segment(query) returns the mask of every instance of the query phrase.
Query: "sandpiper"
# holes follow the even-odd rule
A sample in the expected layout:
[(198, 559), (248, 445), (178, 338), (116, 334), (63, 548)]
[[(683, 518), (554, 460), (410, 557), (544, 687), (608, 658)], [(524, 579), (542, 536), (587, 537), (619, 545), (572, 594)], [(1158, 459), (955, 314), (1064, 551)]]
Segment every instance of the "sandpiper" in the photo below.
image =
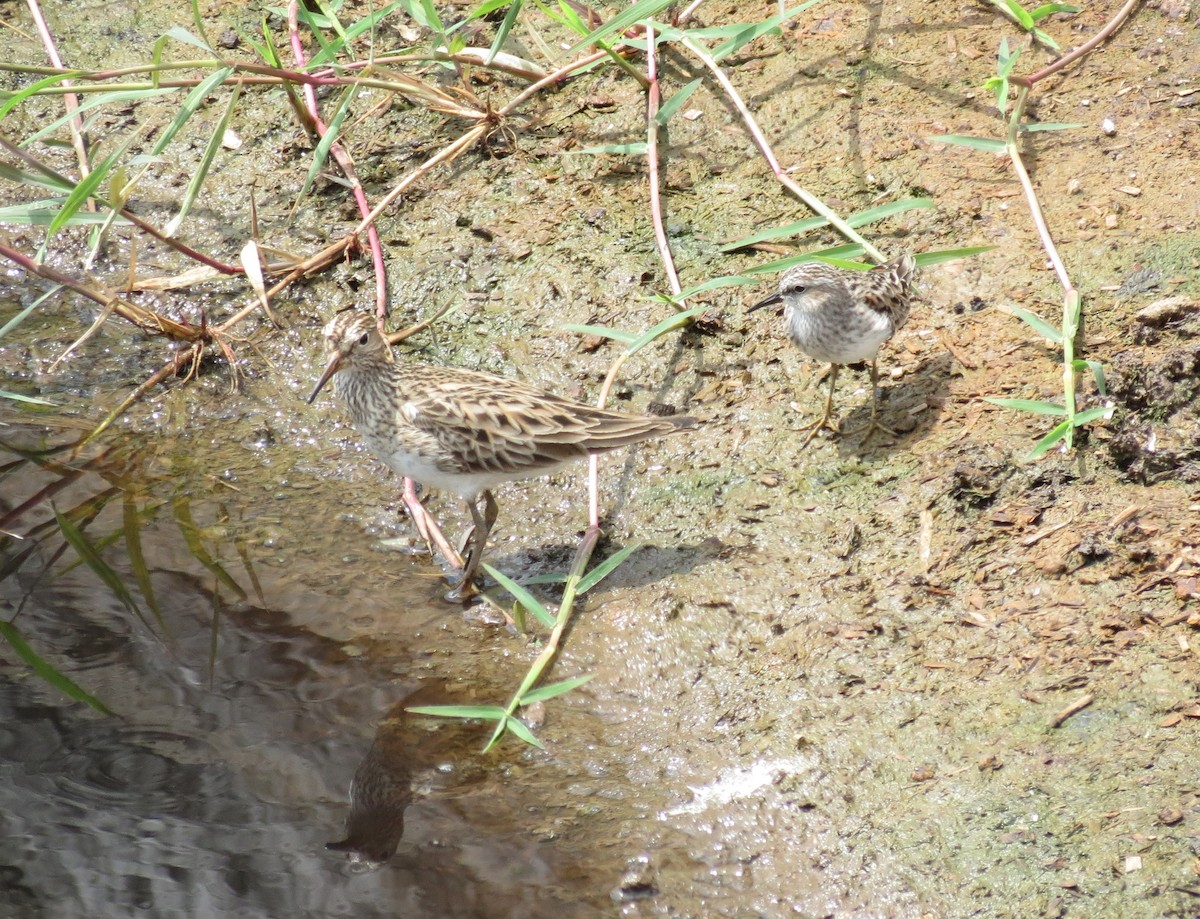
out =
[(896, 434), (877, 421), (878, 382), (877, 357), (879, 349), (908, 319), (916, 263), (912, 255), (905, 255), (885, 265), (866, 271), (839, 269), (822, 262), (807, 262), (786, 271), (780, 279), (778, 292), (750, 307), (751, 312), (765, 306), (783, 304), (784, 323), (789, 337), (798, 348), (813, 358), (831, 363), (829, 389), (824, 412), (820, 419), (800, 429), (810, 431), (801, 446), (805, 446), (820, 429), (828, 428), (838, 434), (840, 428), (830, 421), (836, 377), (841, 365), (871, 360), (872, 400), (870, 421), (861, 430), (867, 430), (867, 437), (876, 430)]
[(369, 448), (397, 474), (459, 495), (469, 508), (475, 526), (462, 579), (449, 597), (456, 600), (468, 596), (498, 509), (492, 489), (505, 482), (546, 475), (569, 462), (696, 426), (696, 419), (683, 416), (660, 417), (629, 414), (597, 408), (545, 392), (515, 380), (467, 370), (396, 361), (371, 315), (349, 311), (338, 314), (323, 330), (327, 366), (307, 400), (310, 404), (330, 379)]

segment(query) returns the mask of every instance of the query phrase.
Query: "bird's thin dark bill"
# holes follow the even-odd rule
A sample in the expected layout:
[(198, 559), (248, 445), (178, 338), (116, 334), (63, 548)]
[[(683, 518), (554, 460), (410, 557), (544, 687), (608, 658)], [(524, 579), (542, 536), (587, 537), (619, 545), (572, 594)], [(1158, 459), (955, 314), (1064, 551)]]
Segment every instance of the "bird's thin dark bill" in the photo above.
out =
[(782, 302), (782, 294), (776, 293), (749, 307), (748, 312), (752, 312), (764, 307), (778, 305)]
[(337, 371), (340, 365), (340, 356), (335, 355), (330, 361), (317, 383), (306, 400), (311, 405), (321, 390), (329, 380)]

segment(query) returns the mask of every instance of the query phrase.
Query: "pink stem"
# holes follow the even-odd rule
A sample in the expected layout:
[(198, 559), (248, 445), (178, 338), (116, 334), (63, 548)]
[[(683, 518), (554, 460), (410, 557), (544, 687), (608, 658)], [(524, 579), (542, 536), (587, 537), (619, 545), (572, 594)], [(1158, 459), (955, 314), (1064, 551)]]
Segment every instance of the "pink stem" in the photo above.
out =
[[(65, 69), (57, 50), (56, 44), (41, 13), (37, 0), (27, 0), (29, 9), (49, 59), (56, 68)], [(79, 115), (75, 114), (69, 121), (73, 145), (79, 164), (81, 182), (90, 172), (86, 147), (83, 135), (83, 123)], [(73, 93), (65, 93), (64, 98), (64, 108), (69, 112), (74, 112), (79, 108), (78, 96)], [(71, 81), (64, 79), (61, 86), (68, 87), (72, 85)], [(94, 202), (88, 201), (89, 209), (94, 210)]]

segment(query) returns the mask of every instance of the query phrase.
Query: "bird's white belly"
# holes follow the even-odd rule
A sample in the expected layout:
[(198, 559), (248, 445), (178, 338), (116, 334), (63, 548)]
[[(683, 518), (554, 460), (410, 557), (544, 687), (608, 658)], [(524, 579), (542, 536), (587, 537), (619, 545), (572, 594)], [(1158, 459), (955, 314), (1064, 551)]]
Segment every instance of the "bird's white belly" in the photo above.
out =
[(892, 334), (892, 324), (888, 317), (872, 310), (862, 309), (841, 314), (835, 324), (826, 313), (788, 310), (788, 336), (798, 348), (817, 360), (838, 364), (849, 364), (873, 359), (882, 345)]
[(453, 472), (440, 468), (435, 459), (426, 455), (401, 448), (394, 442), (381, 441), (361, 431), (370, 449), (378, 456), (398, 475), (412, 479), (424, 486), (442, 489), (471, 502), (484, 491), (493, 489), (505, 482), (553, 473), (559, 467), (510, 472), (490, 471)]

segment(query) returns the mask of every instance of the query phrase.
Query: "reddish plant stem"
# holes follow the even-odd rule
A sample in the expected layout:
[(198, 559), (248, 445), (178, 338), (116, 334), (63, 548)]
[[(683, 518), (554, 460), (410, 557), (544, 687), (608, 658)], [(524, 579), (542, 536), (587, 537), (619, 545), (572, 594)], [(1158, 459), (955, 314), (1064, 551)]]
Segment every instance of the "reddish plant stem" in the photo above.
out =
[[(388, 312), (386, 268), (377, 229), (373, 223), (366, 227), (369, 249), (372, 258), (376, 279), (376, 314), (381, 325)], [(335, 140), (331, 146), (330, 151), (349, 182), (359, 211), (364, 217), (372, 211), (364, 191), (357, 177), (352, 158), (340, 142)], [(288, 7), (288, 19), (289, 37), (295, 62), (302, 68), (306, 63), (306, 55), (299, 35), (297, 6), (299, 0), (290, 0)], [(314, 126), (320, 136), (324, 137), (328, 129), (321, 118), (313, 86), (305, 82), (303, 89), (306, 104)]]
[[(30, 12), (49, 59), (56, 68), (64, 69), (53, 37), (43, 17), (37, 0), (27, 0)], [(83, 131), (83, 123), (79, 114), (74, 114), (69, 122), (72, 142), (80, 169), (80, 181), (86, 178), (91, 171)], [(64, 107), (68, 113), (76, 112), (79, 106), (78, 97), (74, 92), (67, 92), (64, 96)], [(89, 200), (87, 204), (90, 211), (95, 211), (94, 201)], [(68, 80), (62, 80), (63, 88), (68, 88), (73, 84)]]
[(1141, 0), (1127, 0), (1127, 2), (1099, 32), (1082, 45), (1052, 62), (1046, 67), (1030, 76), (1018, 79), (1013, 82), (1031, 87), (1047, 77), (1063, 69), (1089, 53), (1109, 38), (1116, 29), (1120, 27), (1138, 5)]

